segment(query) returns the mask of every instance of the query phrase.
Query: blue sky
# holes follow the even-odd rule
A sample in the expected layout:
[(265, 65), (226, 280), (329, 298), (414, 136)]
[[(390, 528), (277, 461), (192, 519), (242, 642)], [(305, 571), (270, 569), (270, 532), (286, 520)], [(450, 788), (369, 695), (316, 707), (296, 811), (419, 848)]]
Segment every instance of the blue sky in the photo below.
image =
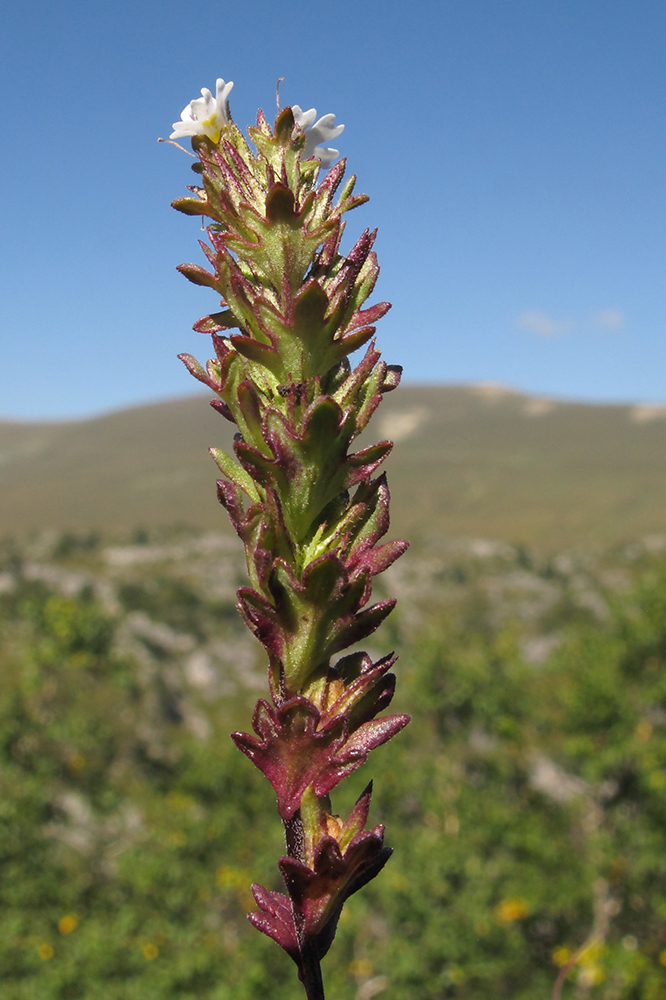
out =
[(190, 324), (215, 305), (212, 293), (190, 286), (174, 269), (181, 261), (198, 260), (198, 224), (168, 208), (191, 178), (187, 157), (155, 139), (168, 135), (183, 106), (219, 76), (236, 81), (230, 107), (239, 126), (252, 122), (259, 104), (272, 114), (276, 79), (283, 75), (282, 101), (333, 113), (347, 128), (337, 143), (372, 201), (349, 217), (348, 240), (363, 227), (379, 225), (380, 297), (392, 300), (395, 308), (380, 325), (380, 345), (388, 362), (402, 363), (409, 380), (435, 382), (500, 381), (534, 393), (597, 400), (666, 400), (666, 303), (664, 295), (666, 220), (666, 7), (661, 0), (343, 0), (329, 4), (259, 0), (193, 6), (176, 0), (117, 0), (112, 4), (64, 0), (27, 2), (5, 6), (0, 25), (0, 79), (4, 128), (0, 217), (0, 416), (18, 418), (79, 416), (190, 392), (197, 388), (174, 356), (182, 350), (208, 357), (206, 338), (192, 332)]

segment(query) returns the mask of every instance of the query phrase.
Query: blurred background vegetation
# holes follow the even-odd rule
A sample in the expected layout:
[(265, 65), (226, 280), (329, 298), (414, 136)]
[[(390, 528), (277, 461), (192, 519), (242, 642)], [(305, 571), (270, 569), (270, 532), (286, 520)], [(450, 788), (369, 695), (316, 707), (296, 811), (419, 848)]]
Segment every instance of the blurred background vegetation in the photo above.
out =
[[(574, 957), (562, 996), (658, 1000), (666, 994), (666, 544), (659, 446), (666, 429), (659, 412), (553, 404), (487, 388), (482, 392), (432, 389), (385, 412), (385, 431), (400, 438), (390, 475), (396, 501), (396, 535), (406, 529), (417, 541), (380, 586), (399, 597), (398, 611), (370, 642), (373, 655), (399, 651), (397, 710), (411, 712), (413, 723), (340, 788), (333, 805), (344, 813), (370, 778), (376, 782), (371, 821), (384, 823), (395, 854), (380, 877), (349, 902), (324, 970), (331, 1000), (549, 998), (558, 972)], [(233, 592), (245, 577), (241, 549), (212, 501), (214, 473), (204, 462), (182, 483), (182, 465), (162, 459), (152, 481), (136, 456), (156, 440), (192, 453), (211, 440), (170, 438), (168, 408), (194, 405), (183, 401), (75, 425), (1, 425), (5, 541), (0, 548), (0, 857), (2, 1000), (297, 1000), (301, 990), (289, 959), (245, 921), (253, 880), (277, 889), (281, 833), (269, 784), (231, 744), (229, 731), (248, 727), (252, 704), (265, 688), (261, 652), (236, 615)], [(134, 484), (133, 525), (116, 520), (122, 489), (103, 498), (104, 480)], [(55, 452), (70, 475), (48, 474)], [(213, 513), (187, 517), (204, 496)], [(409, 504), (408, 480), (421, 483)]]

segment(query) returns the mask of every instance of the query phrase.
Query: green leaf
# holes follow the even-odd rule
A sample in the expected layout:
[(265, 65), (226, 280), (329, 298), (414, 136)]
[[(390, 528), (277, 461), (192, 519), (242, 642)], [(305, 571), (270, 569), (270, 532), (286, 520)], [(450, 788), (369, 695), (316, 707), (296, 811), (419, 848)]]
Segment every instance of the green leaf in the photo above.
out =
[(198, 265), (192, 264), (182, 264), (177, 266), (178, 271), (194, 284), (206, 287), (211, 287), (222, 294), (218, 277), (214, 274), (209, 273)]
[(195, 323), (193, 328), (196, 332), (205, 333), (214, 333), (228, 329), (237, 328), (240, 324), (229, 308), (222, 311), (210, 314), (204, 317)]
[(294, 324), (297, 335), (305, 342), (309, 339), (313, 340), (323, 325), (329, 302), (327, 294), (317, 280), (310, 280), (294, 302)]
[(209, 452), (220, 470), (229, 480), (245, 492), (248, 497), (254, 502), (259, 502), (261, 498), (256, 486), (248, 472), (241, 466), (229, 455), (220, 449), (211, 446)]
[(294, 209), (295, 200), (293, 192), (284, 185), (278, 182), (271, 187), (266, 198), (266, 216), (270, 223), (274, 224), (285, 223), (292, 226), (298, 220), (298, 217)]
[(192, 216), (198, 216), (209, 215), (211, 207), (207, 199), (194, 198), (188, 197), (183, 197), (175, 200), (171, 203), (172, 207), (184, 214)]
[(332, 555), (327, 555), (310, 564), (304, 574), (304, 583), (306, 587), (308, 599), (316, 607), (324, 608), (328, 604), (339, 585), (344, 573), (342, 565), (337, 557)]

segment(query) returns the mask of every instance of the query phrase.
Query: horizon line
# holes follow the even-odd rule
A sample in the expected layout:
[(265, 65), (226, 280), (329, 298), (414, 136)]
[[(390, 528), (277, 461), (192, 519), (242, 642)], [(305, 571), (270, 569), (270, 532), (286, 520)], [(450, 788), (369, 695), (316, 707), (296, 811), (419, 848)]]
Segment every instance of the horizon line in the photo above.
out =
[[(487, 397), (515, 396), (547, 401), (556, 404), (570, 405), (626, 407), (645, 407), (666, 408), (666, 400), (626, 398), (592, 398), (523, 389), (508, 383), (492, 380), (458, 381), (433, 381), (410, 378), (400, 382), (400, 388), (446, 389), (465, 389)], [(69, 425), (102, 419), (126, 412), (175, 403), (189, 399), (204, 398), (211, 395), (213, 390), (185, 392), (133, 401), (78, 415), (59, 414), (30, 417), (0, 413), (0, 425)]]

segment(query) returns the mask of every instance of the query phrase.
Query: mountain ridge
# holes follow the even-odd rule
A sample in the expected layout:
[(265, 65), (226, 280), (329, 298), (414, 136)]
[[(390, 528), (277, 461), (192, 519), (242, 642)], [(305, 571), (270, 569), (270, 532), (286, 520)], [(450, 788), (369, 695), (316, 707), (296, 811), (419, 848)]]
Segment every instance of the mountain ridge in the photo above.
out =
[[(659, 404), (605, 404), (572, 402), (527, 395), (506, 386), (484, 383), (470, 386), (408, 384), (387, 395), (370, 427), (368, 438), (391, 437), (397, 444), (386, 465), (393, 496), (393, 532), (426, 543), (443, 535), (481, 536), (531, 545), (545, 550), (583, 544), (612, 545), (644, 535), (666, 532), (666, 407)], [(0, 420), (0, 534), (22, 534), (42, 529), (65, 531), (98, 530), (116, 532), (181, 523), (194, 527), (228, 530), (215, 496), (216, 467), (206, 453), (208, 445), (231, 449), (234, 427), (207, 406), (205, 393), (118, 410), (86, 419), (41, 422)]]

